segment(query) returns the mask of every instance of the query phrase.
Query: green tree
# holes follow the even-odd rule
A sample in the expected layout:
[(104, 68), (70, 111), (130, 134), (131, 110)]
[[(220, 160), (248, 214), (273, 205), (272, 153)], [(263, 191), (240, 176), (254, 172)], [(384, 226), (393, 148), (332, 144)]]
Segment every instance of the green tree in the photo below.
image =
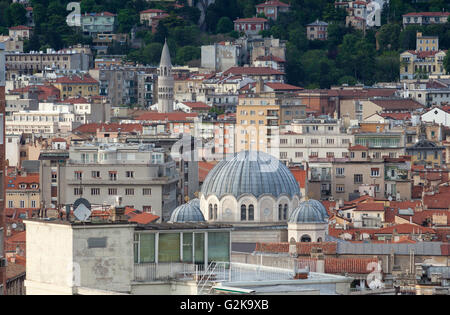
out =
[(201, 51), (200, 47), (192, 46), (185, 46), (178, 49), (176, 55), (176, 64), (184, 65), (188, 62), (196, 59), (200, 59)]
[(9, 26), (14, 26), (23, 25), (27, 22), (26, 15), (26, 10), (24, 6), (23, 5), (16, 2), (10, 5), (8, 10), (7, 11), (7, 18), (9, 22)]
[(382, 26), (378, 32), (377, 37), (378, 43), (382, 51), (389, 50), (398, 50), (399, 48), (399, 39), (401, 31), (401, 26), (397, 24), (389, 23), (391, 24), (386, 24)]
[(130, 9), (121, 9), (118, 14), (117, 16), (118, 26), (118, 31), (121, 33), (129, 33), (131, 29), (134, 25), (138, 24), (139, 20), (139, 18), (136, 12)]
[(232, 31), (233, 31), (234, 25), (230, 18), (226, 17), (223, 17), (219, 19), (219, 20), (216, 27), (216, 32), (219, 33), (228, 33)]
[(447, 74), (449, 74), (450, 72), (450, 50), (448, 51), (447, 52), (443, 62), (444, 68)]

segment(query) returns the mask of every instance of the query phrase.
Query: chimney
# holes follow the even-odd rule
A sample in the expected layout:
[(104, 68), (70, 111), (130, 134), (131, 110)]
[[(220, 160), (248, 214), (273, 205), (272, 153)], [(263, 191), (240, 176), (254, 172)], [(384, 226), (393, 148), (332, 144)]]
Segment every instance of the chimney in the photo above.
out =
[(122, 197), (118, 196), (116, 201), (116, 205), (114, 205), (111, 209), (111, 213), (110, 217), (112, 222), (116, 222), (127, 221), (127, 220), (125, 216), (125, 206), (123, 206), (121, 205), (122, 201)]

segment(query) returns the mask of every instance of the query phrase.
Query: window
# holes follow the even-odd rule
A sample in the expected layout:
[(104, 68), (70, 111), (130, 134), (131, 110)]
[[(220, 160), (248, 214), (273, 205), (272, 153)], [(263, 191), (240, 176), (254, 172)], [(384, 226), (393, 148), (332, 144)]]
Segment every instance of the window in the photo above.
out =
[(344, 176), (345, 170), (345, 168), (336, 168), (336, 176)]
[(296, 139), (296, 144), (303, 144), (303, 139)]
[(117, 195), (117, 188), (109, 188), (108, 191), (108, 195)]
[(82, 180), (82, 172), (80, 171), (76, 171), (75, 170), (74, 175), (75, 180)]
[(20, 200), (20, 208), (25, 208), (25, 201), (24, 200)]
[(280, 152), (280, 159), (286, 159), (287, 157), (287, 152)]
[(129, 188), (125, 189), (125, 195), (134, 195), (134, 189), (132, 188)]
[(295, 152), (295, 157), (298, 158), (302, 158), (303, 156), (303, 152)]
[(11, 200), (9, 200), (8, 203), (8, 207), (10, 208), (14, 208), (14, 202)]
[(363, 175), (361, 174), (355, 174), (354, 177), (354, 183), (357, 184), (362, 183), (363, 181)]
[(91, 195), (100, 195), (100, 188), (91, 188)]
[(287, 220), (288, 205), (286, 204), (285, 203), (283, 210), (283, 220)]
[(318, 139), (311, 139), (311, 144), (318, 144), (319, 143)]
[(334, 139), (327, 139), (327, 144), (329, 145), (333, 145), (334, 143)]
[(245, 221), (247, 220), (246, 205), (241, 205), (241, 221)]
[(209, 220), (212, 220), (213, 218), (213, 207), (211, 203), (209, 206)]
[(379, 177), (380, 175), (379, 168), (372, 168), (371, 171), (371, 176), (374, 177)]
[(345, 185), (338, 184), (340, 185), (336, 185), (336, 192), (341, 193), (345, 192)]
[(76, 196), (80, 195), (81, 197), (83, 190), (82, 188), (74, 188), (74, 195)]
[(326, 154), (327, 158), (333, 158), (334, 156), (334, 152), (327, 152)]
[(216, 220), (217, 220), (218, 216), (218, 208), (216, 203), (214, 206), (214, 208), (213, 219)]
[(143, 188), (143, 192), (142, 194), (146, 196), (151, 195), (151, 188)]
[(91, 174), (92, 178), (100, 178), (100, 171), (92, 171)]
[(254, 221), (254, 207), (253, 205), (249, 205), (248, 212), (248, 220), (250, 221)]
[(36, 200), (31, 200), (31, 208), (36, 208)]
[(110, 181), (116, 181), (117, 179), (117, 172), (115, 171), (109, 171), (109, 177)]
[(280, 144), (287, 144), (288, 142), (288, 140), (286, 139), (280, 139)]
[(361, 155), (362, 158), (366, 158), (366, 152), (362, 152)]
[(278, 209), (278, 220), (281, 221), (282, 219), (282, 206), (283, 205), (279, 204)]

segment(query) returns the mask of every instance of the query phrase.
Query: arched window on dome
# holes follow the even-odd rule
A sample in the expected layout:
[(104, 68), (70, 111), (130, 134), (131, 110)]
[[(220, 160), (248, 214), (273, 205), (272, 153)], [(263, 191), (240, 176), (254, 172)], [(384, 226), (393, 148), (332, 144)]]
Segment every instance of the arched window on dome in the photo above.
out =
[(286, 204), (284, 205), (283, 214), (283, 220), (287, 220), (288, 205)]
[(279, 204), (278, 209), (278, 220), (281, 221), (282, 219), (282, 206), (283, 205)]
[(247, 212), (246, 214), (247, 210), (246, 205), (241, 205), (241, 221), (246, 221), (247, 219)]
[(214, 220), (217, 220), (218, 212), (217, 204), (215, 204), (214, 207)]
[(210, 204), (209, 207), (209, 220), (212, 220), (213, 218), (213, 211), (212, 204)]
[(250, 221), (254, 221), (254, 207), (251, 203), (251, 205), (249, 205), (248, 212), (248, 220)]
[(317, 242), (320, 242), (318, 243), (322, 242), (322, 238), (320, 236), (317, 240)]

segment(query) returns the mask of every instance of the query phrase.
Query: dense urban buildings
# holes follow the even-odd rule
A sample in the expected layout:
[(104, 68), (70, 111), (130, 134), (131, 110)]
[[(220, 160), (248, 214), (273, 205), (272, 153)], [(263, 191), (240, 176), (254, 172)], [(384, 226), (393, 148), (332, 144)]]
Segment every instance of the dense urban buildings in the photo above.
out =
[(313, 3), (294, 1), (242, 1), (230, 0), (174, 1), (82, 1), (83, 13), (64, 15), (56, 0), (50, 0), (46, 9), (34, 1), (0, 1), (0, 295), (220, 295), (304, 295), (450, 295), (450, 21), (447, 1), (396, 1), (372, 0)]

